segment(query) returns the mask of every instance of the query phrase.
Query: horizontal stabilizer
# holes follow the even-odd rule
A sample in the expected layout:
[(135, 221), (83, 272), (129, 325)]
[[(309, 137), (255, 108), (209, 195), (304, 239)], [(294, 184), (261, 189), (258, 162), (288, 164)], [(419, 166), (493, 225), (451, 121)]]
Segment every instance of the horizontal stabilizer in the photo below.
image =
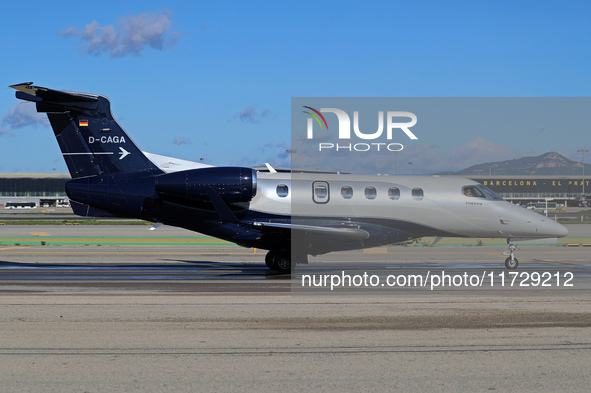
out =
[(60, 91), (32, 85), (32, 82), (28, 82), (8, 86), (17, 90), (18, 90), (16, 94), (17, 98), (29, 101), (36, 102), (67, 103), (89, 103), (98, 102), (98, 96), (84, 93), (80, 93)]

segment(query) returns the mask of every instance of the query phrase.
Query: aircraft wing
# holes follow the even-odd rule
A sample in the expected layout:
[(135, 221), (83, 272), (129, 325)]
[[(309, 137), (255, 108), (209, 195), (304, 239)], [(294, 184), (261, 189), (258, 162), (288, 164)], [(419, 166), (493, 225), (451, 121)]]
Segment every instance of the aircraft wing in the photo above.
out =
[[(367, 239), (370, 235), (367, 231), (357, 228), (329, 226), (305, 225), (292, 223), (266, 222), (257, 221), (251, 222), (245, 222), (238, 219), (225, 203), (213, 189), (209, 189), (208, 192), (209, 197), (217, 213), (219, 218), (223, 223), (239, 227), (251, 228), (261, 233), (273, 229), (296, 231), (296, 233), (317, 235), (320, 236), (329, 236), (335, 238), (339, 238), (343, 241), (362, 241)], [(252, 237), (253, 233), (247, 236)]]
[(285, 223), (261, 222), (255, 222), (251, 225), (255, 227), (268, 227), (286, 229), (319, 234), (326, 235), (341, 236), (354, 239), (363, 240), (367, 239), (369, 237), (369, 233), (364, 230), (356, 228), (346, 228), (326, 227)]

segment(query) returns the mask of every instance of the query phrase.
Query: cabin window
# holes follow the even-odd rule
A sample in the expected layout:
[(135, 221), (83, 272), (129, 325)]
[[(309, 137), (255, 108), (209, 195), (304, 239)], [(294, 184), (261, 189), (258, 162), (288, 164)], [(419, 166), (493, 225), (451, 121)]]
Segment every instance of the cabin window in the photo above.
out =
[(390, 187), (388, 191), (388, 195), (390, 199), (394, 200), (398, 200), (400, 197), (400, 192), (399, 188), (395, 187)]
[(313, 183), (313, 198), (314, 202), (322, 204), (327, 203), (328, 203), (329, 199), (329, 184), (326, 182), (322, 181), (318, 181)]
[(478, 188), (474, 186), (466, 186), (462, 188), (462, 192), (464, 196), (470, 197), (481, 198), (486, 198), (486, 195)]
[(326, 186), (322, 185), (317, 185), (315, 188), (315, 196), (320, 199), (323, 199), (327, 197), (327, 190)]
[(353, 195), (353, 191), (352, 187), (348, 186), (343, 186), (341, 189), (341, 194), (344, 199), (351, 199)]
[(422, 200), (424, 196), (423, 190), (420, 188), (413, 188), (412, 191), (412, 195), (413, 199), (418, 200)]
[(287, 197), (288, 193), (288, 186), (283, 184), (279, 184), (281, 185), (278, 185), (276, 191), (278, 196), (282, 198)]
[(375, 188), (373, 187), (366, 187), (365, 190), (365, 194), (366, 198), (371, 200), (376, 198), (377, 192)]

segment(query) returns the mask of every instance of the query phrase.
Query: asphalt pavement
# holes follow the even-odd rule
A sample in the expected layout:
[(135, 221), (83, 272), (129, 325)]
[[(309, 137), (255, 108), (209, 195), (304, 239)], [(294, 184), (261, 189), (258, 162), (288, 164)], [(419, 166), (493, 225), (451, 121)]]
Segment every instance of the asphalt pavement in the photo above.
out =
[[(420, 246), (390, 247), (314, 257), (290, 275), (275, 274), (264, 267), (264, 251), (247, 249), (175, 228), (162, 227), (155, 231), (136, 226), (7, 226), (0, 228), (0, 238), (34, 239), (27, 245), (0, 239), (0, 377), (3, 392), (202, 391), (230, 392), (325, 391), (512, 391), (588, 391), (591, 381), (587, 366), (591, 360), (591, 248), (541, 245), (519, 247), (520, 268), (512, 274), (503, 267), (505, 246)], [(301, 287), (305, 276), (328, 279), (329, 285)], [(342, 274), (352, 276), (353, 286), (329, 289)], [(376, 277), (378, 286), (355, 284), (365, 274)], [(576, 226), (571, 233), (579, 237), (589, 235), (588, 226)], [(446, 278), (450, 279), (433, 288), (434, 277)]]

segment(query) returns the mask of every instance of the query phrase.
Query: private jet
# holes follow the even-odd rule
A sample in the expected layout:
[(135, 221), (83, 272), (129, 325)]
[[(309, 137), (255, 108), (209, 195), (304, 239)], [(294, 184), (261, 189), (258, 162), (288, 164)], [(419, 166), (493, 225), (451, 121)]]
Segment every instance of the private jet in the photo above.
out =
[(461, 177), (415, 176), (373, 176), (277, 169), (268, 164), (261, 168), (239, 167), (219, 167), (143, 152), (138, 147), (112, 116), (109, 99), (102, 95), (48, 89), (29, 82), (9, 86), (16, 89), (16, 98), (35, 103), (37, 112), (46, 113), (72, 178), (65, 186), (75, 214), (86, 217), (110, 216), (140, 219), (180, 227), (232, 242), (241, 246), (268, 250), (264, 261), (269, 268), (280, 273), (290, 273), (295, 265), (307, 263), (308, 257), (338, 251), (361, 249), (401, 243), (424, 237), (460, 237), (505, 238), (509, 246), (505, 263), (508, 269), (516, 269), (519, 264), (514, 252), (516, 243), (529, 239), (566, 237), (568, 229), (551, 219), (508, 202), (481, 184)]

